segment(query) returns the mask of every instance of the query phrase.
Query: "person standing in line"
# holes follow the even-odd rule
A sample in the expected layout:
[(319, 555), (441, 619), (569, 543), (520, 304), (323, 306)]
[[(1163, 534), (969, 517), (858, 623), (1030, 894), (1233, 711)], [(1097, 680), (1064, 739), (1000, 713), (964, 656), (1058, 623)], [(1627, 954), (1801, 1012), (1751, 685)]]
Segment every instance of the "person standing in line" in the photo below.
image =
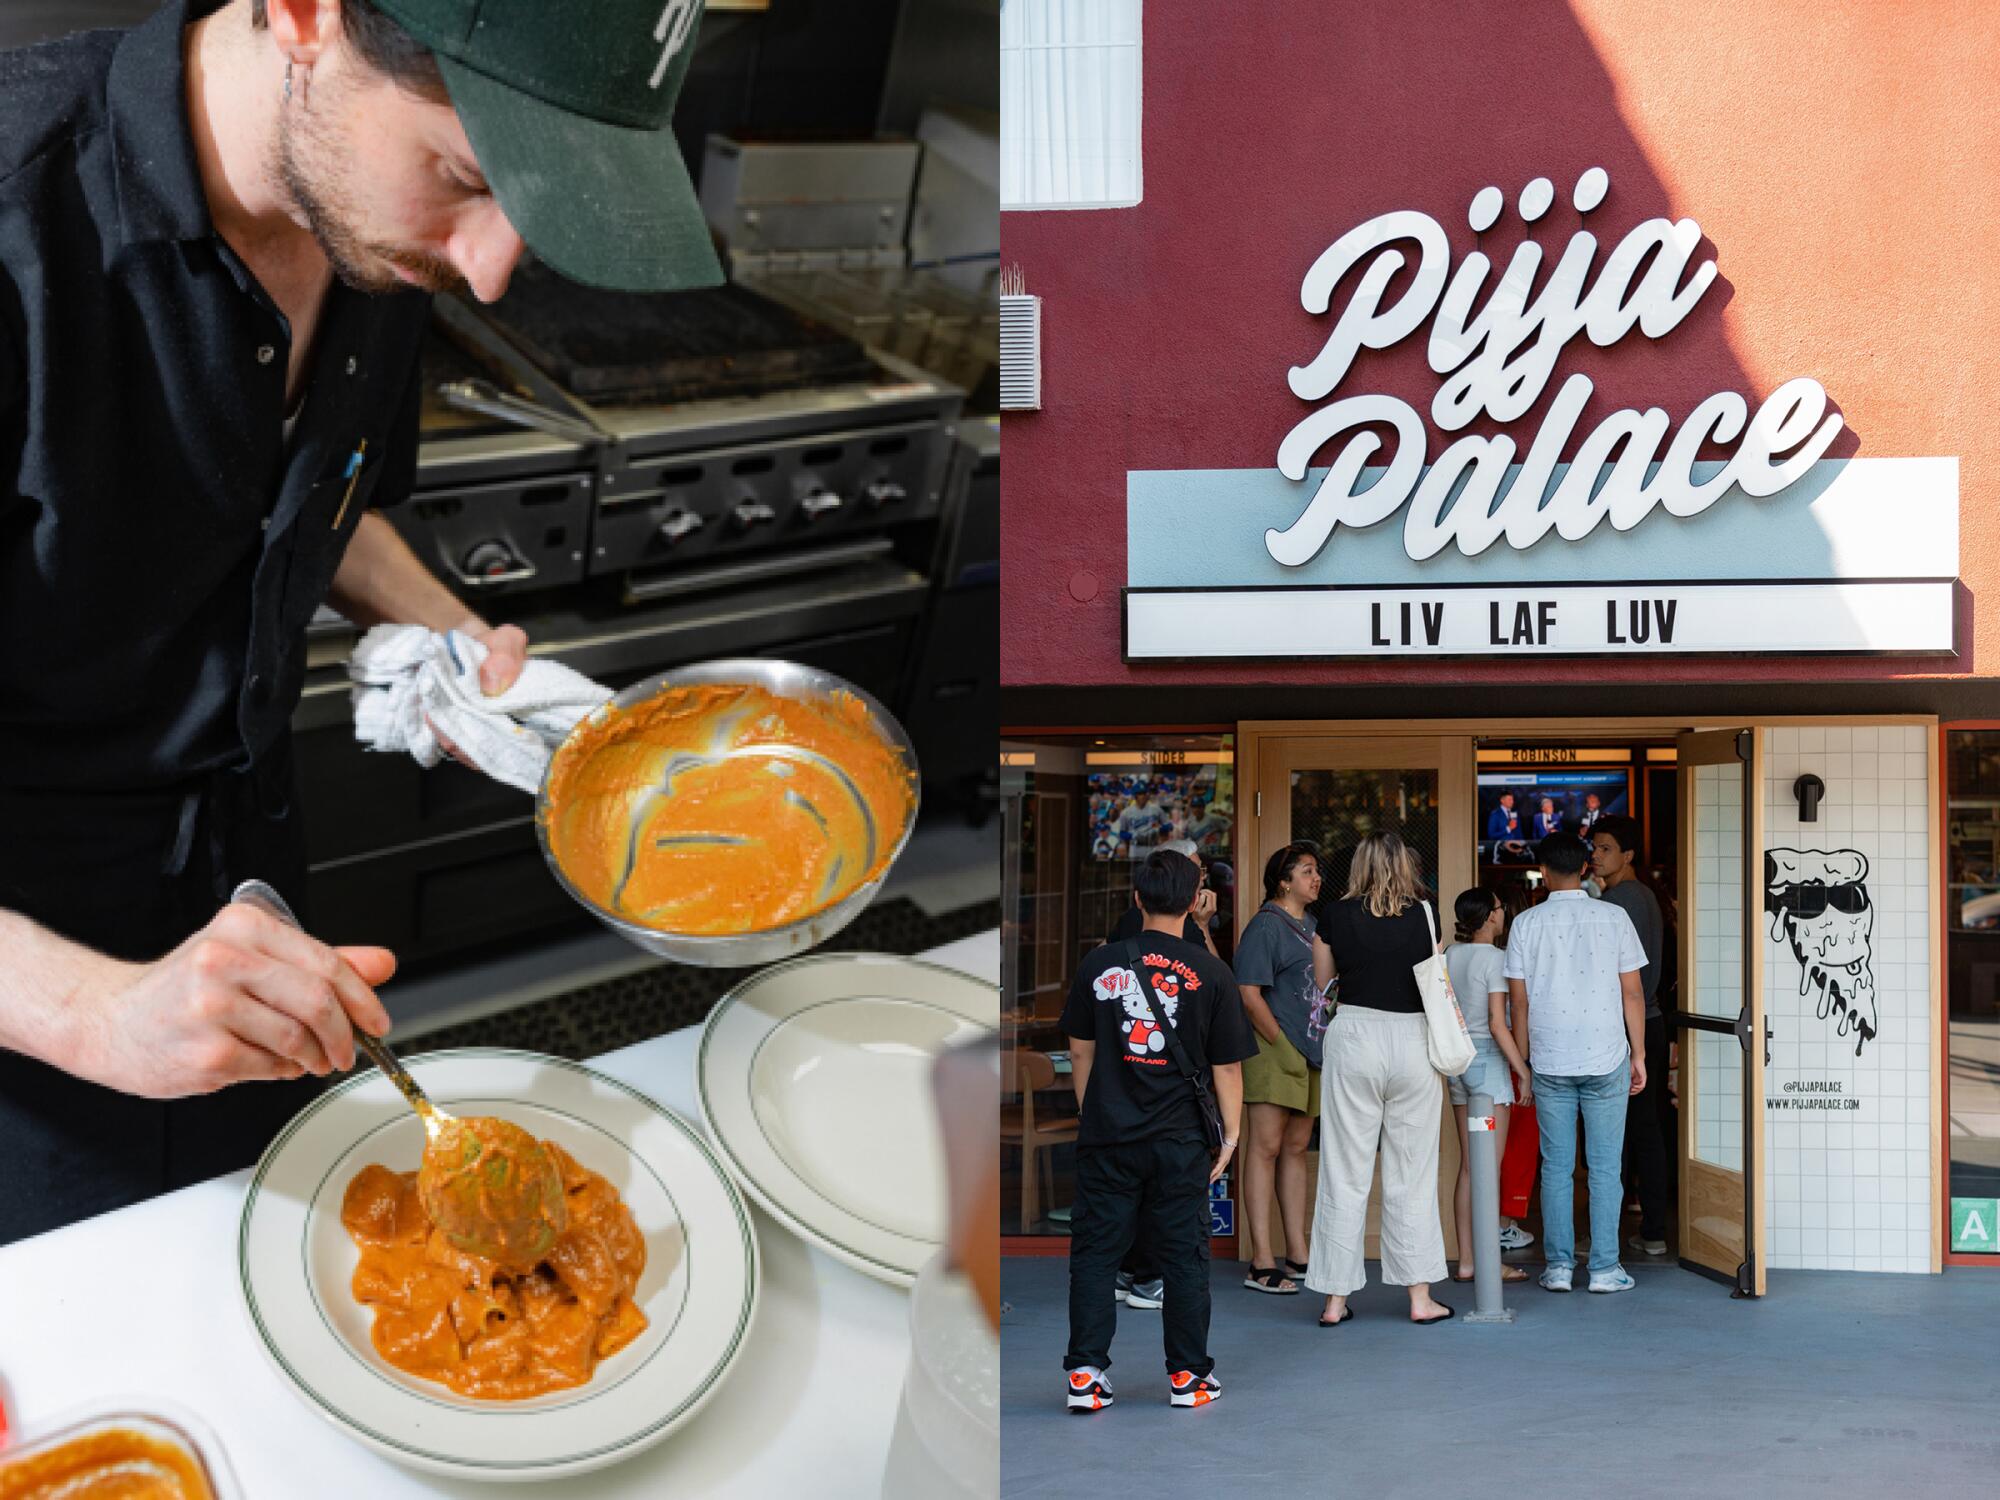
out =
[(1581, 887), (1589, 850), (1575, 834), (1559, 833), (1541, 841), (1537, 854), (1548, 898), (1516, 919), (1506, 951), (1505, 973), (1517, 1015), (1526, 1012), (1541, 1142), (1543, 1226), (1547, 1265), (1539, 1283), (1552, 1293), (1572, 1291), (1575, 1255), (1574, 1184), (1578, 1119), (1582, 1115), (1588, 1169), (1591, 1235), (1588, 1290), (1599, 1294), (1628, 1291), (1635, 1283), (1619, 1262), (1618, 1231), (1622, 1202), (1620, 1168), (1628, 1098), (1645, 1089), (1643, 969), (1647, 961), (1634, 926), (1621, 905), (1588, 899)]
[[(1505, 1157), (1511, 1108), (1517, 1102), (1526, 1103), (1533, 1097), (1527, 1067), (1510, 1031), (1508, 986), (1504, 976), (1504, 953), (1498, 946), (1507, 919), (1499, 896), (1485, 887), (1474, 887), (1459, 894), (1454, 907), (1456, 941), (1446, 951), (1447, 966), (1476, 1055), (1468, 1071), (1448, 1081), (1459, 1136), (1460, 1156), (1454, 1199), (1459, 1264), (1453, 1279), (1464, 1283), (1474, 1280), (1475, 1245), (1471, 1203), (1469, 1105), (1473, 1093), (1485, 1093), (1493, 1099), (1496, 1163)], [(1527, 1273), (1517, 1266), (1502, 1266), (1503, 1281), (1526, 1281)]]
[[(1314, 1002), (1332, 975), (1332, 961), (1307, 907), (1318, 898), (1322, 882), (1316, 853), (1310, 844), (1295, 841), (1274, 852), (1264, 870), (1265, 903), (1245, 927), (1236, 945), (1234, 968), (1244, 1010), (1258, 1038), (1257, 1054), (1243, 1068), (1250, 1140), (1242, 1171), (1242, 1232), (1250, 1255), (1243, 1286), (1254, 1291), (1292, 1296), (1305, 1269), (1306, 1224), (1311, 1178), (1306, 1158), (1319, 1096), (1321, 1039), (1310, 1032)], [(1269, 1231), (1274, 1195), (1283, 1220), (1285, 1264), (1281, 1269)]]
[(1614, 815), (1600, 820), (1592, 831), (1592, 866), (1602, 886), (1601, 899), (1618, 904), (1633, 922), (1647, 963), (1641, 977), (1644, 996), (1644, 1053), (1647, 1081), (1645, 1092), (1630, 1099), (1627, 1118), (1627, 1146), (1640, 1209), (1639, 1232), (1629, 1247), (1651, 1257), (1664, 1257), (1669, 1196), (1666, 1151), (1661, 1129), (1668, 1050), (1667, 1030), (1657, 995), (1663, 970), (1664, 922), (1660, 902), (1636, 869), (1641, 839), (1637, 821)]
[[(1164, 1287), (1142, 1225), (1117, 1274), (1116, 1300), (1140, 1311), (1160, 1308)], [(1162, 845), (1163, 849), (1182, 854), (1194, 862), (1197, 872), (1196, 898), (1185, 919), (1182, 935), (1186, 942), (1203, 947), (1219, 958), (1208, 924), (1216, 912), (1216, 898), (1207, 887), (1206, 870), (1192, 841), (1181, 839)], [(1135, 885), (1130, 905), (1120, 916), (1106, 942), (1117, 945), (1140, 934), (1146, 917)]]
[(1322, 1130), (1319, 1179), (1306, 1284), (1326, 1297), (1318, 1325), (1333, 1328), (1353, 1316), (1347, 1298), (1366, 1283), (1364, 1230), (1378, 1147), (1382, 1172), (1381, 1271), (1383, 1281), (1407, 1286), (1412, 1323), (1436, 1324), (1453, 1316), (1453, 1309), (1432, 1299), (1430, 1285), (1446, 1276), (1445, 1250), (1437, 1205), (1441, 1081), (1428, 1060), (1425, 1015), (1413, 968), (1434, 954), (1435, 913), (1426, 899), (1420, 862), (1397, 833), (1385, 830), (1366, 837), (1354, 852), (1347, 897), (1327, 908), (1326, 941), (1340, 983), (1340, 1004), (1328, 1029), (1321, 1087)]
[[(1529, 1096), (1516, 1099), (1500, 1164), (1501, 1248), (1505, 1253), (1524, 1249), (1536, 1242), (1536, 1236), (1519, 1223), (1529, 1212), (1539, 1164), (1539, 1130), (1535, 1106)], [(1502, 950), (1515, 919), (1532, 904), (1526, 884), (1517, 877), (1506, 880), (1496, 893), (1503, 909)], [(1510, 992), (1511, 1031), (1517, 1051), (1530, 1065), (1525, 1011), (1513, 1011)]]
[(1209, 859), (1205, 875), (1207, 887), (1214, 897), (1218, 917), (1209, 924), (1218, 956), (1225, 963), (1233, 966), (1235, 942), (1233, 929), (1236, 906), (1235, 877), (1233, 865), (1226, 859)]
[[(1112, 1405), (1109, 1347), (1116, 1327), (1115, 1273), (1142, 1227), (1165, 1282), (1163, 1333), (1171, 1406), (1194, 1407), (1212, 1403), (1222, 1392), (1207, 1349), (1210, 1302), (1208, 1264), (1209, 1186), (1227, 1170), (1240, 1134), (1243, 1062), (1256, 1047), (1228, 968), (1180, 935), (1198, 883), (1195, 865), (1179, 853), (1156, 851), (1141, 864), (1136, 879), (1146, 924), (1135, 941), (1099, 946), (1078, 968), (1060, 1022), (1071, 1043), (1072, 1079), (1080, 1110), (1070, 1254), (1070, 1337), (1065, 1362), (1067, 1407), (1092, 1412)], [(1174, 1059), (1175, 1042), (1212, 1094), (1223, 1124), (1220, 1151), (1210, 1155), (1195, 1090)]]

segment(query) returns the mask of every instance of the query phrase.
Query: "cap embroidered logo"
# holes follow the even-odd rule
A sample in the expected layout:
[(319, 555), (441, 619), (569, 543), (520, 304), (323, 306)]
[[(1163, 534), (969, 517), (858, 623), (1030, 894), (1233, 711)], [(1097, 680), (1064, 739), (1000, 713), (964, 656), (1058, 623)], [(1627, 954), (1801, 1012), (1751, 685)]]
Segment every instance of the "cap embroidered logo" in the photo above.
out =
[(698, 0), (667, 0), (653, 33), (653, 39), (664, 44), (664, 50), (649, 82), (649, 87), (658, 89), (673, 60), (692, 32), (694, 19), (698, 9)]

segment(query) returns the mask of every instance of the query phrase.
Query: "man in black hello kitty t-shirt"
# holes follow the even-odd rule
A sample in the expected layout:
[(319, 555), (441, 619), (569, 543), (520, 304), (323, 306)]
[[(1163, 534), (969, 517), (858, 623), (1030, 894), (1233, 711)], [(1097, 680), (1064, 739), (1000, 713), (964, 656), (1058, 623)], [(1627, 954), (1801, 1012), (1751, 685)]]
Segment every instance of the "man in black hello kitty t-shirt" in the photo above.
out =
[[(1143, 1224), (1164, 1285), (1163, 1322), (1171, 1405), (1205, 1406), (1221, 1393), (1206, 1348), (1209, 1314), (1207, 1187), (1231, 1161), (1241, 1117), (1241, 1061), (1258, 1051), (1231, 971), (1212, 954), (1181, 936), (1200, 873), (1184, 854), (1163, 850), (1152, 853), (1135, 871), (1135, 887), (1144, 917), (1135, 969), (1126, 943), (1105, 944), (1086, 957), (1072, 984), (1060, 1024), (1071, 1040), (1074, 1085), (1081, 1109), (1070, 1256), (1070, 1345), (1065, 1361), (1068, 1407), (1091, 1412), (1112, 1404), (1108, 1352), (1116, 1321), (1113, 1293), (1117, 1268)], [(1162, 1019), (1214, 1096), (1223, 1120), (1224, 1145), (1214, 1158), (1204, 1143), (1194, 1089), (1176, 1063)]]

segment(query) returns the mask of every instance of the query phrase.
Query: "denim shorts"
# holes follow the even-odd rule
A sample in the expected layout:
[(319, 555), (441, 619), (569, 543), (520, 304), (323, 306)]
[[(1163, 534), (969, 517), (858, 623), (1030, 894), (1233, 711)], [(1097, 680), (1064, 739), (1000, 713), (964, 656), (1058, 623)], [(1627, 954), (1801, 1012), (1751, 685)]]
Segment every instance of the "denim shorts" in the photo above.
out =
[(1475, 1038), (1475, 1059), (1465, 1073), (1448, 1080), (1451, 1103), (1455, 1105), (1468, 1105), (1471, 1092), (1490, 1093), (1496, 1105), (1512, 1105), (1515, 1101), (1511, 1071), (1496, 1044), (1485, 1038)]

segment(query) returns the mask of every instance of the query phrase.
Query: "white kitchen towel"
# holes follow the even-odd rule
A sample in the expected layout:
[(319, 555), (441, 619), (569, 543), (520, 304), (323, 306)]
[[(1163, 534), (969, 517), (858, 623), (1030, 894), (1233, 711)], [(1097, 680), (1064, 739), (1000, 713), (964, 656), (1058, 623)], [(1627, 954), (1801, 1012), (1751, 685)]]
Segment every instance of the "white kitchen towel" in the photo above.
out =
[(360, 639), (348, 664), (357, 739), (373, 750), (410, 752), (424, 767), (434, 766), (445, 753), (438, 737), (445, 737), (488, 776), (532, 794), (537, 791), (550, 756), (579, 720), (612, 696), (610, 690), (558, 662), (531, 659), (515, 683), (501, 694), (487, 695), (480, 685), (479, 669), (488, 652), (481, 643), (458, 631), (439, 634), (419, 625), (379, 625)]

